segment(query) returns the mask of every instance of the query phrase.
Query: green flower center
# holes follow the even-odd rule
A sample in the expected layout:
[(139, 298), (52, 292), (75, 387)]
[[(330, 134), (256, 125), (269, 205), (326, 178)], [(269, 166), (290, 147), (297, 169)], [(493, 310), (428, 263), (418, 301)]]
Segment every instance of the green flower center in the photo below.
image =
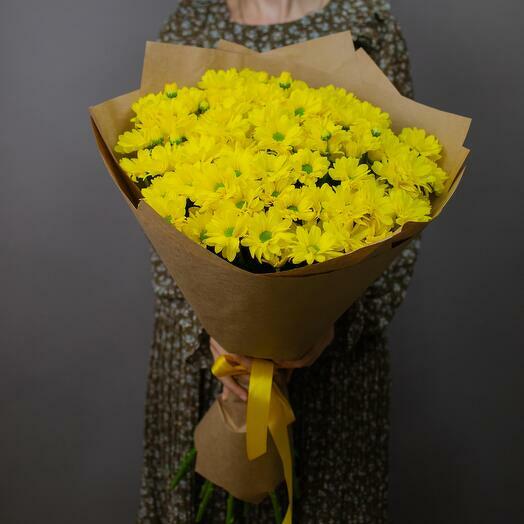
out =
[(225, 187), (224, 183), (220, 183), (222, 182), (218, 183), (217, 183), (214, 188), (214, 191), (217, 191), (222, 188), (226, 188)]
[(246, 201), (245, 200), (241, 200), (237, 202), (236, 205), (237, 208), (242, 209), (246, 203)]
[(188, 139), (184, 136), (180, 136), (175, 139), (170, 139), (171, 144), (174, 145), (179, 145), (185, 142)]
[(172, 92), (167, 92), (166, 94), (167, 98), (176, 98), (177, 96), (177, 92), (175, 91), (170, 91)]
[(198, 105), (197, 109), (195, 112), (196, 115), (199, 116), (205, 113), (209, 108), (210, 107), (208, 102), (206, 101), (201, 101)]
[(287, 207), (287, 209), (295, 212), (298, 212), (298, 207), (294, 205), (291, 205)]
[(201, 242), (204, 242), (208, 237), (206, 230), (205, 229), (200, 232), (199, 238)]
[(303, 107), (299, 107), (295, 109), (294, 114), (297, 116), (303, 116), (305, 112), (305, 109)]
[(272, 192), (271, 196), (275, 198), (279, 196), (280, 192), (275, 190), (275, 191)]
[(272, 233), (269, 231), (266, 230), (261, 233), (260, 232), (259, 238), (261, 242), (265, 242), (269, 241), (272, 237)]
[(291, 83), (289, 82), (282, 82), (278, 85), (283, 89), (289, 89), (291, 87)]
[(151, 149), (157, 146), (158, 145), (162, 145), (163, 143), (163, 137), (159, 137), (159, 138), (154, 139), (148, 144), (147, 149)]
[(309, 247), (309, 251), (316, 254), (316, 252), (317, 254), (320, 250), (319, 246), (315, 245), (310, 245)]
[(332, 135), (332, 134), (328, 131), (321, 135), (321, 139), (324, 141), (326, 141), (330, 139)]
[(242, 172), (241, 171), (237, 169), (236, 171), (235, 169), (235, 173), (234, 171), (236, 177), (237, 177), (241, 176)]
[(276, 131), (273, 135), (273, 139), (276, 141), (280, 142), (284, 140), (285, 136), (283, 133)]
[(224, 232), (224, 236), (229, 238), (233, 236), (234, 228), (235, 227), (228, 227)]
[(373, 129), (371, 132), (373, 137), (380, 137), (381, 135), (381, 131), (377, 129)]
[(306, 164), (302, 165), (302, 171), (308, 174), (311, 174), (313, 170), (312, 166), (309, 164)]

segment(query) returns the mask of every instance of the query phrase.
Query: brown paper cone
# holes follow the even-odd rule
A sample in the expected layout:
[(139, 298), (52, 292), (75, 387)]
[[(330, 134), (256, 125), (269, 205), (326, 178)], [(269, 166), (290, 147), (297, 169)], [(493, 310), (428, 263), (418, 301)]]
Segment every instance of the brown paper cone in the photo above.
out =
[[(463, 146), (470, 124), (470, 119), (425, 106), (402, 96), (363, 50), (355, 51), (350, 33), (341, 33), (260, 54), (233, 44), (221, 43), (222, 49), (208, 49), (148, 42), (146, 49), (140, 89), (90, 108), (94, 132), (98, 147), (108, 170), (148, 237), (208, 332), (229, 352), (277, 360), (299, 359), (325, 331), (366, 289), (390, 264), (413, 235), (418, 234), (427, 224), (409, 223), (389, 239), (323, 263), (272, 274), (253, 274), (238, 268), (199, 246), (166, 222), (140, 198), (140, 192), (119, 167), (114, 149), (118, 136), (130, 127), (131, 105), (141, 94), (160, 91), (165, 83), (175, 81), (180, 85), (194, 85), (208, 68), (248, 67), (276, 74), (286, 71), (315, 87), (331, 84), (348, 89), (361, 98), (379, 106), (390, 114), (396, 131), (404, 127), (420, 127), (437, 136), (444, 147), (444, 155), (440, 164), (450, 175), (443, 194), (433, 200), (432, 217), (438, 216), (457, 188), (464, 172), (464, 165), (469, 151)], [(249, 464), (240, 459), (246, 455), (244, 437), (226, 421), (229, 412), (233, 421), (236, 408), (218, 401), (203, 419), (196, 433), (198, 452), (197, 470), (220, 486), (231, 486), (233, 495), (245, 500), (259, 500), (261, 489), (271, 485), (281, 473), (271, 453)]]
[(268, 448), (266, 454), (252, 461), (248, 460), (246, 452), (246, 403), (241, 401), (231, 398), (227, 400), (217, 399), (197, 426), (195, 433), (195, 446), (197, 450), (197, 458), (195, 470), (207, 479), (224, 489), (238, 499), (255, 504), (260, 502), (279, 485), (283, 478), (282, 466), (280, 458), (270, 435), (268, 435)]

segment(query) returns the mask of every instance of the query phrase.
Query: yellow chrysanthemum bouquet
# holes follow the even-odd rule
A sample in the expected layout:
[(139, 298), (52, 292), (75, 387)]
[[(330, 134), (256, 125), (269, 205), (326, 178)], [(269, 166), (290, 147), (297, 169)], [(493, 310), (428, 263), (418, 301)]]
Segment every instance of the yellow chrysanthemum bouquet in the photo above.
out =
[(442, 148), (436, 137), (427, 134), (423, 129), (405, 128), (397, 136), (392, 129), (390, 116), (379, 108), (334, 85), (314, 88), (284, 72), (276, 77), (262, 71), (230, 69), (206, 71), (196, 87), (179, 87), (174, 83), (166, 84), (162, 92), (142, 96), (132, 107), (134, 128), (121, 134), (114, 150), (122, 155), (120, 166), (140, 187), (145, 202), (188, 237), (238, 266), (253, 271), (283, 270), (334, 258), (390, 237), (407, 222), (425, 222), (430, 220), (430, 195), (442, 193), (447, 176), (438, 163)]
[[(227, 490), (234, 497), (256, 503), (285, 478), (290, 504), (284, 522), (290, 524), (292, 503), (292, 455), (288, 427), (294, 420), (276, 362), (300, 359), (309, 349), (404, 249), (407, 243), (441, 212), (461, 180), (468, 151), (463, 145), (471, 120), (428, 107), (403, 97), (362, 49), (355, 52), (350, 34), (343, 33), (260, 54), (229, 42), (220, 42), (216, 50), (156, 43), (147, 44), (140, 89), (90, 108), (96, 143), (112, 178), (207, 332), (231, 353), (253, 357), (251, 368), (246, 370), (234, 356), (219, 358), (211, 370), (216, 376), (250, 374), (248, 403), (218, 399), (200, 422), (195, 433), (196, 470), (207, 479), (202, 500), (209, 500), (211, 482)], [(191, 451), (182, 462), (182, 471), (187, 470), (195, 456)], [(173, 477), (178, 465), (171, 464)]]

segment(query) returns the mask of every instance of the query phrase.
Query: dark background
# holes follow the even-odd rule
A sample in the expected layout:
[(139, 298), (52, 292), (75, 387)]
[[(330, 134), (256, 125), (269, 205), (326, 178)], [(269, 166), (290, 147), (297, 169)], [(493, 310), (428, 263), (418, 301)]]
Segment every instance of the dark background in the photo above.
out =
[[(132, 2), (121, 0), (59, 1), (2, 0), (0, 10), (0, 138), (1, 312), (0, 335), (0, 523), (5, 524), (32, 523), (121, 524), (133, 522), (137, 508), (141, 469), (144, 396), (153, 313), (147, 242), (103, 168), (88, 125), (87, 107), (137, 87), (145, 39), (154, 39), (174, 1)], [(523, 349), (520, 332), (523, 325), (522, 232), (523, 170), (522, 165), (524, 5), (521, 1), (447, 0), (435, 1), (393, 0), (393, 9), (402, 24), (411, 51), (417, 98), (431, 105), (474, 117), (469, 143), (474, 153), (460, 190), (439, 220), (428, 229), (410, 292), (390, 331), (392, 362), (391, 521), (400, 524), (516, 523), (524, 521), (523, 472), (524, 468)]]

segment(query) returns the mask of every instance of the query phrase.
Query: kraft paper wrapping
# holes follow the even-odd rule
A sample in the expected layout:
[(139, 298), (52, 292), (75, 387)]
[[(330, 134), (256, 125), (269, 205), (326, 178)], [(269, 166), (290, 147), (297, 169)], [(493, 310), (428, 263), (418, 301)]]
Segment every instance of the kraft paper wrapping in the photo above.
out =
[[(140, 198), (139, 190), (119, 167), (114, 148), (119, 135), (130, 128), (131, 104), (143, 94), (161, 91), (165, 83), (176, 81), (179, 86), (194, 86), (206, 70), (248, 67), (278, 75), (284, 70), (315, 87), (331, 84), (351, 91), (361, 98), (379, 106), (390, 114), (395, 132), (404, 127), (420, 127), (436, 135), (443, 145), (443, 158), (439, 163), (449, 176), (444, 192), (432, 200), (432, 218), (438, 216), (460, 184), (469, 150), (463, 146), (471, 119), (429, 107), (402, 96), (362, 48), (355, 51), (350, 33), (345, 32), (259, 54), (233, 43), (221, 41), (216, 49), (147, 42), (140, 89), (131, 92), (90, 108), (93, 129), (98, 147), (109, 172), (154, 247), (208, 333), (231, 353), (276, 360), (296, 360), (305, 354), (311, 345), (382, 273), (412, 238), (426, 227), (428, 223), (409, 223), (389, 239), (323, 263), (277, 273), (254, 274), (236, 267), (193, 242), (164, 220)], [(249, 463), (245, 451), (245, 404), (217, 401), (201, 422), (195, 434), (198, 453), (197, 470), (207, 478), (244, 501), (258, 501), (263, 493), (272, 490), (283, 476), (274, 445), (270, 442), (266, 456)]]
[(195, 433), (195, 446), (198, 451), (195, 468), (197, 472), (215, 484), (226, 488), (236, 499), (252, 503), (259, 503), (272, 491), (279, 485), (283, 478), (283, 473), (281, 460), (271, 437), (268, 440), (268, 448), (265, 454), (251, 461), (246, 458), (246, 422), (245, 418), (246, 404), (242, 401), (232, 398), (227, 400), (217, 399), (197, 426)]

